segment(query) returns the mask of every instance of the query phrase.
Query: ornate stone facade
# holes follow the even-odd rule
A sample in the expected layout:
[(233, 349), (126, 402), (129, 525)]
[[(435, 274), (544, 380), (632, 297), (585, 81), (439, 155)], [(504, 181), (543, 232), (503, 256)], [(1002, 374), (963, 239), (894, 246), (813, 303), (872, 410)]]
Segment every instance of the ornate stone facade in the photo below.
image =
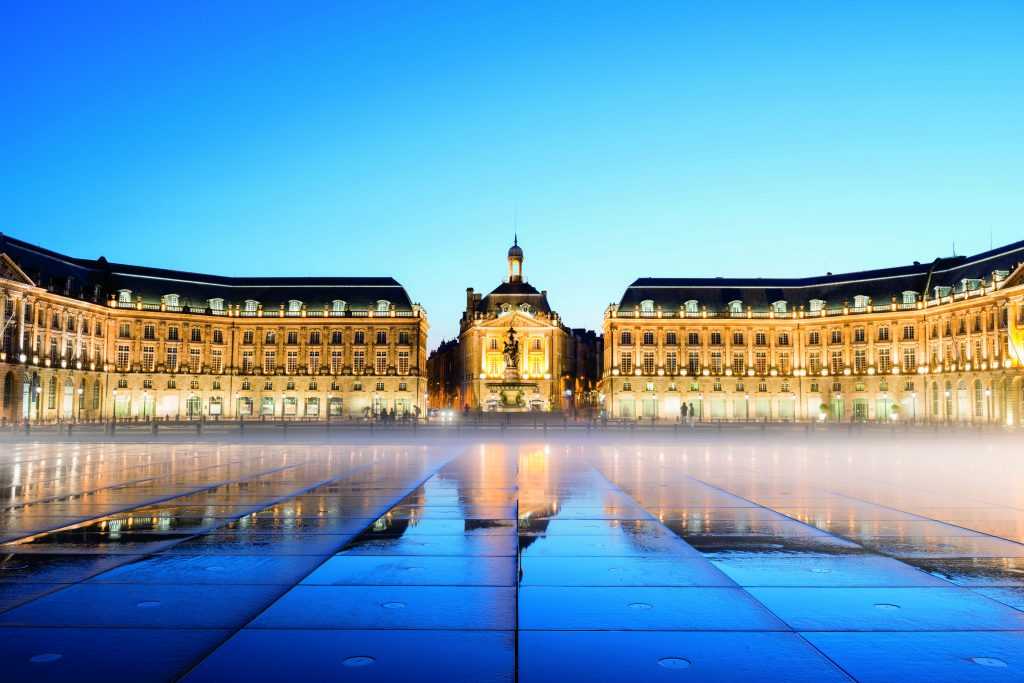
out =
[(3, 315), (0, 355), (4, 420), (41, 422), (106, 419), (249, 418), (359, 418), (378, 413), (418, 414), (425, 410), (427, 389), (425, 373), (428, 323), (424, 309), (411, 302), (403, 287), (391, 278), (230, 278), (137, 267), (68, 257), (0, 235), (0, 311)]
[(605, 312), (602, 402), (610, 417), (680, 420), (684, 404), (690, 420), (785, 420), (946, 421), (1021, 424), (1024, 405), (1024, 270), (1024, 241), (971, 257), (957, 257), (883, 270), (789, 280), (743, 279), (639, 279)]

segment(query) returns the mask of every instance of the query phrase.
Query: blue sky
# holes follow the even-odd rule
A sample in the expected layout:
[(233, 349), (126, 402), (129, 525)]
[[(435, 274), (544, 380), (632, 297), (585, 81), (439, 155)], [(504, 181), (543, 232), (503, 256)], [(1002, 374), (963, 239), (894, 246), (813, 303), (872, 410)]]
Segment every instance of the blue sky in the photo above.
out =
[(528, 279), (548, 293), (569, 325), (599, 327), (603, 310), (638, 276), (808, 275), (891, 265), (949, 254), (979, 251), (1024, 236), (1024, 2), (1008, 2), (340, 3), (5, 3), (0, 16), (0, 231), (75, 255), (226, 274), (275, 275), (395, 275), (430, 312), (433, 344), (456, 333), (466, 286), (489, 291), (505, 274), (504, 255), (517, 221)]

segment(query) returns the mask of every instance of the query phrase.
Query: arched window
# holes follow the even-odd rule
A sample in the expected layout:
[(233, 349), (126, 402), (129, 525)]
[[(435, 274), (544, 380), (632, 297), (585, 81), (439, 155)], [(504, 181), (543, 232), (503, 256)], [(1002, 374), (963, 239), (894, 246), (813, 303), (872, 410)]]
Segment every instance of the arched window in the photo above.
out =
[(780, 300), (772, 303), (772, 309), (774, 313), (778, 314), (782, 314), (786, 313), (787, 309), (787, 302), (784, 300)]
[(809, 311), (814, 312), (819, 312), (823, 310), (825, 306), (825, 301), (820, 299), (811, 299), (809, 302)]
[(219, 312), (224, 310), (224, 298), (212, 298), (208, 300), (209, 307), (212, 311)]
[(529, 303), (523, 302), (519, 307), (520, 311), (527, 314), (531, 314), (532, 308)]
[(902, 292), (902, 303), (907, 304), (912, 304), (916, 303), (917, 299), (917, 293), (911, 290), (907, 290)]
[(57, 389), (57, 381), (56, 377), (51, 377), (48, 387), (48, 398), (47, 405), (48, 409), (56, 409)]
[(389, 301), (381, 299), (377, 301), (376, 308), (377, 312), (381, 313), (385, 313), (389, 311), (391, 305)]
[(340, 313), (345, 311), (346, 305), (346, 301), (337, 299), (332, 301), (331, 306), (331, 311), (334, 313)]
[(690, 299), (684, 302), (683, 306), (686, 313), (690, 314), (694, 314), (698, 312), (698, 304), (697, 300)]
[(645, 299), (640, 302), (640, 311), (643, 313), (653, 313), (655, 309), (654, 301), (650, 299)]
[(728, 309), (731, 314), (737, 314), (742, 313), (743, 308), (742, 305), (742, 301), (738, 300), (734, 300), (729, 302)]
[(162, 296), (162, 303), (167, 306), (175, 307), (179, 306), (179, 302), (180, 298), (178, 294), (167, 294)]
[(122, 304), (127, 304), (131, 303), (131, 290), (123, 289), (118, 291), (118, 302)]
[(980, 379), (976, 379), (974, 382), (974, 416), (979, 418), (984, 416), (984, 394), (983, 385)]
[(249, 299), (245, 301), (244, 306), (245, 312), (254, 313), (258, 310), (259, 306), (259, 301)]
[(854, 307), (859, 309), (862, 308), (866, 308), (869, 304), (869, 297), (865, 295), (856, 295), (854, 298)]
[(302, 301), (293, 299), (288, 301), (287, 306), (287, 311), (291, 313), (296, 313), (301, 311), (302, 307)]

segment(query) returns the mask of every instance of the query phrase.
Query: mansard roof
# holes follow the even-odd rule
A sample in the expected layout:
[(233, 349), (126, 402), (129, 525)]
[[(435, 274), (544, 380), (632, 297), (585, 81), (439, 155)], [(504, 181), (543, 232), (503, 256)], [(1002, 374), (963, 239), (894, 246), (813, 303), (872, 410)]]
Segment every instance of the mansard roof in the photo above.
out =
[(481, 300), (480, 310), (487, 310), (498, 309), (504, 303), (508, 303), (514, 306), (524, 303), (530, 304), (535, 310), (549, 314), (551, 310), (545, 293), (539, 291), (528, 283), (521, 281), (502, 283)]
[(122, 290), (130, 290), (133, 301), (140, 295), (144, 303), (159, 303), (164, 295), (177, 294), (182, 306), (206, 307), (210, 299), (223, 299), (225, 305), (242, 304), (247, 300), (259, 301), (265, 307), (274, 307), (297, 299), (310, 308), (329, 305), (336, 300), (345, 301), (347, 309), (373, 309), (379, 300), (385, 300), (394, 305), (396, 310), (412, 310), (412, 303), (403, 286), (392, 277), (231, 277), (107, 262), (103, 256), (95, 260), (70, 257), (5, 235), (0, 232), (0, 253), (6, 254), (39, 286), (58, 293), (102, 304)]
[(868, 296), (875, 304), (888, 303), (894, 296), (901, 301), (903, 292), (911, 291), (922, 297), (933, 296), (937, 287), (947, 287), (959, 292), (965, 281), (980, 280), (991, 281), (994, 271), (1013, 272), (1024, 260), (1024, 240), (972, 256), (943, 257), (930, 262), (888, 268), (801, 278), (639, 278), (628, 287), (619, 303), (620, 310), (632, 310), (648, 299), (665, 310), (677, 310), (690, 300), (711, 311), (724, 310), (732, 301), (740, 301), (743, 307), (761, 311), (777, 301), (785, 301), (791, 310), (799, 306), (808, 307), (811, 300), (822, 300), (829, 309), (852, 303), (858, 295)]

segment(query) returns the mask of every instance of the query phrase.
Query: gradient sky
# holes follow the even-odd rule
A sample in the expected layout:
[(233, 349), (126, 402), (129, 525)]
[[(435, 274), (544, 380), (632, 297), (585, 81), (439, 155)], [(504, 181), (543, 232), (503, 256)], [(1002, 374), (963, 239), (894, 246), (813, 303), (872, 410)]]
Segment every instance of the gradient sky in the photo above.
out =
[(544, 290), (569, 325), (599, 327), (604, 309), (637, 276), (799, 276), (894, 265), (951, 254), (980, 251), (1024, 236), (1024, 2), (775, 2), (461, 3), (8, 2), (0, 15), (0, 231), (67, 253), (162, 267), (241, 275), (394, 275), (430, 313), (432, 345), (455, 334), (467, 285), (488, 292), (505, 276), (505, 254), (517, 221), (528, 280)]

